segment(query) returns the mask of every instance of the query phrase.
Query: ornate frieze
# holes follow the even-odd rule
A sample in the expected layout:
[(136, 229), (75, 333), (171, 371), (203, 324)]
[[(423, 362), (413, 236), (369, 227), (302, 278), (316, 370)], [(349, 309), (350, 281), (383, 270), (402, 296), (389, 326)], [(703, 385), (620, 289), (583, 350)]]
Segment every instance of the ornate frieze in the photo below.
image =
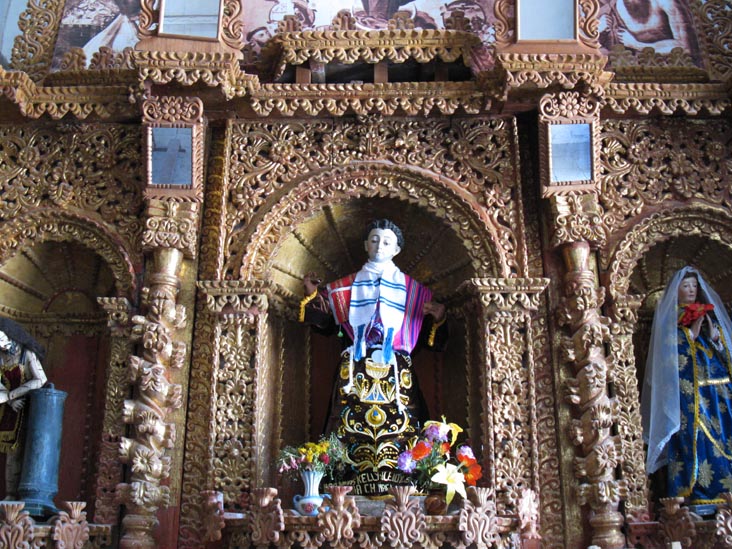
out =
[(203, 112), (204, 108), (203, 103), (200, 98), (196, 97), (162, 96), (156, 96), (143, 100), (141, 109), (143, 122), (147, 124), (156, 124), (170, 126), (197, 124), (203, 123)]
[[(622, 83), (614, 82), (606, 85), (602, 105), (616, 114), (625, 114), (636, 113), (646, 115), (654, 111), (669, 115), (679, 112), (694, 116), (700, 114), (720, 115), (732, 105), (727, 84), (714, 83), (662, 83)], [(611, 125), (616, 122), (605, 122)]]
[[(228, 228), (226, 270), (228, 274), (245, 278), (265, 270), (266, 258), (272, 256), (272, 246), (309, 211), (326, 199), (331, 202), (351, 199), (355, 196), (393, 196), (412, 202), (416, 201), (440, 212), (465, 240), (480, 274), (524, 272), (524, 254), (518, 237), (520, 212), (514, 163), (514, 142), (513, 123), (505, 120), (469, 120), (439, 121), (391, 120), (373, 117), (355, 122), (327, 122), (275, 124), (242, 124), (233, 127), (230, 157), (231, 174), (226, 222)], [(486, 222), (493, 239), (492, 250), (475, 236), (484, 233)], [(259, 218), (264, 219), (251, 238), (252, 223)], [(412, 172), (410, 166), (420, 166), (420, 173)], [(476, 217), (479, 211), (486, 216), (480, 222)], [(497, 252), (501, 258), (498, 262), (491, 257)], [(452, 181), (447, 186), (440, 177)], [(281, 197), (284, 188), (290, 191)], [(244, 237), (249, 244), (244, 248)]]

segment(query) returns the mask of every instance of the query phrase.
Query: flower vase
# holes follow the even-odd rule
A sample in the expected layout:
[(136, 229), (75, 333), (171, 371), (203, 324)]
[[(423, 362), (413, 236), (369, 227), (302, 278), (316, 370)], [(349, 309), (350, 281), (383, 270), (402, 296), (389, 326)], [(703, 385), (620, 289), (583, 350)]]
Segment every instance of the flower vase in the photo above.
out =
[(294, 495), (293, 500), (294, 508), (300, 515), (307, 516), (316, 516), (319, 508), (323, 502), (324, 496), (319, 494), (319, 486), (324, 474), (322, 471), (304, 470), (299, 472), (304, 485), (304, 495)]
[(448, 505), (446, 501), (446, 495), (444, 490), (440, 489), (430, 489), (424, 500), (425, 513), (428, 515), (444, 515), (447, 513)]

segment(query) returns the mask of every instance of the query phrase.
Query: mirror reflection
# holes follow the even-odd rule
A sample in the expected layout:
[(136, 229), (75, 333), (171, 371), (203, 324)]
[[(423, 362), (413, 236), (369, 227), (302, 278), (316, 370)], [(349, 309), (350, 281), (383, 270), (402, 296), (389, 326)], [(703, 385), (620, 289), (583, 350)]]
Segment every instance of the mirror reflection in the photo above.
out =
[(559, 124), (549, 125), (551, 183), (559, 182), (584, 181), (592, 179), (592, 158), (591, 125), (586, 123), (583, 124)]
[(0, 65), (7, 68), (10, 64), (12, 49), (15, 38), (21, 34), (18, 24), (19, 19), (22, 12), (27, 6), (27, 0), (6, 0), (0, 3)]
[(171, 128), (157, 127), (151, 129), (152, 148), (151, 163), (151, 185), (168, 185), (191, 186), (193, 182), (192, 171), (192, 128)]
[(220, 0), (197, 0), (193, 2), (186, 0), (162, 0), (160, 27), (159, 34), (212, 39), (216, 39), (218, 35), (220, 8)]
[(519, 40), (575, 40), (575, 17), (576, 11), (575, 0), (518, 0), (518, 10), (517, 27)]

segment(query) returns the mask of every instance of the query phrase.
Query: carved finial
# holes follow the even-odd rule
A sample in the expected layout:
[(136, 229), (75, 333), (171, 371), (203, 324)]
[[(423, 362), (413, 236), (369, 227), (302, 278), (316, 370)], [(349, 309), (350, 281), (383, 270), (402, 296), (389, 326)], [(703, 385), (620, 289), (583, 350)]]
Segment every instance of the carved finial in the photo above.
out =
[(296, 15), (286, 15), (278, 24), (276, 33), (280, 34), (296, 32), (300, 32), (302, 29), (302, 24)]
[(472, 29), (470, 21), (465, 15), (462, 10), (453, 10), (447, 18), (444, 18), (444, 23), (445, 29), (470, 32)]
[(58, 542), (55, 546), (59, 547), (80, 548), (90, 539), (90, 530), (89, 525), (86, 519), (86, 512), (83, 511), (86, 506), (86, 502), (70, 501), (64, 501), (61, 505), (65, 510), (60, 511), (59, 515), (55, 517), (53, 531), (53, 539)]
[(332, 22), (333, 29), (342, 31), (355, 30), (356, 28), (356, 23), (355, 19), (349, 10), (343, 10), (339, 11), (333, 19)]
[(415, 25), (410, 12), (406, 11), (399, 11), (394, 14), (393, 18), (388, 21), (388, 30), (411, 30), (415, 28)]

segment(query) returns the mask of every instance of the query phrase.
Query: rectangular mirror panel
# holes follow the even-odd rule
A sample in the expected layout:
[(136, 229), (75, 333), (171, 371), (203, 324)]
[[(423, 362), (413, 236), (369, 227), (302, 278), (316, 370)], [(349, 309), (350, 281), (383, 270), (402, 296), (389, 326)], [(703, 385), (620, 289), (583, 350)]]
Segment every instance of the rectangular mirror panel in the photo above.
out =
[(518, 40), (544, 41), (549, 40), (574, 40), (576, 36), (576, 26), (575, 22), (576, 12), (575, 0), (517, 0), (518, 6), (517, 26), (518, 32)]
[(218, 36), (220, 9), (220, 0), (162, 0), (160, 28), (159, 35), (172, 35), (184, 37), (202, 38), (215, 40)]
[(193, 182), (192, 165), (192, 128), (174, 128), (157, 127), (151, 128), (152, 150), (151, 164), (152, 185), (163, 185), (192, 186)]
[(576, 181), (586, 181), (592, 179), (592, 157), (591, 124), (555, 124), (549, 125), (551, 179), (552, 183)]

